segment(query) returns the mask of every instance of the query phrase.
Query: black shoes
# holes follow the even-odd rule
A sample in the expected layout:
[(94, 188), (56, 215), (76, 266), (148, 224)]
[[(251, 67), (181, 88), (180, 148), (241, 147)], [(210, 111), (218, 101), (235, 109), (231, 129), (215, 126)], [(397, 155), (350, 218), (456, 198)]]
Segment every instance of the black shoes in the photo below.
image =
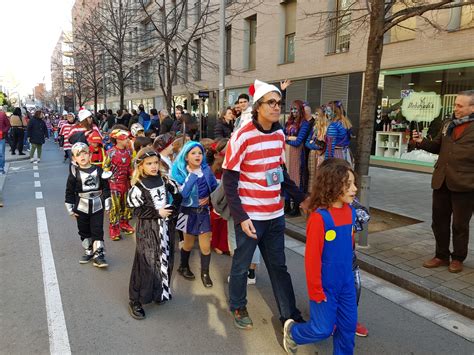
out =
[(102, 250), (98, 250), (94, 253), (93, 260), (93, 265), (99, 268), (104, 268), (108, 266), (108, 264), (106, 261)]
[(178, 273), (184, 277), (184, 278), (189, 280), (193, 280), (195, 279), (195, 275), (193, 274), (189, 268), (189, 266), (180, 266), (178, 269)]
[(201, 279), (203, 283), (203, 285), (207, 288), (209, 288), (213, 286), (213, 283), (210, 277), (208, 272), (202, 272), (201, 275)]
[(136, 301), (130, 301), (129, 304), (129, 312), (130, 314), (134, 319), (141, 320), (145, 318), (145, 313), (140, 302)]
[(20, 155), (26, 155), (26, 154), (22, 152), (20, 153), (18, 154)]
[(92, 247), (90, 250), (86, 250), (84, 255), (80, 258), (79, 263), (81, 264), (85, 264), (92, 260), (93, 256), (94, 256), (92, 252)]

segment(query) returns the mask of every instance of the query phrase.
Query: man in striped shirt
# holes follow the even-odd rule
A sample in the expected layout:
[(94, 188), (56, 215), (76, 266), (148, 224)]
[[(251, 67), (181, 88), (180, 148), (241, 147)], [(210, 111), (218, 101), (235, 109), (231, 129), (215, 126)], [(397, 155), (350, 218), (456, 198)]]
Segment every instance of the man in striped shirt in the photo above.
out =
[(285, 137), (279, 122), (281, 107), (281, 92), (277, 87), (255, 80), (254, 113), (251, 121), (240, 127), (231, 137), (223, 165), (223, 183), (229, 207), (234, 220), (237, 246), (233, 258), (229, 284), (230, 308), (234, 317), (234, 324), (240, 329), (250, 329), (253, 325), (246, 308), (246, 296), (247, 274), (255, 248), (259, 246), (267, 268), (278, 307), (282, 324), (289, 318), (303, 321), (300, 312), (296, 307), (294, 293), (291, 278), (287, 270), (284, 249), (284, 238), (285, 222), (282, 198), (282, 188), (292, 196), (295, 201), (301, 202), (305, 197), (291, 180), (284, 169), (285, 157)]

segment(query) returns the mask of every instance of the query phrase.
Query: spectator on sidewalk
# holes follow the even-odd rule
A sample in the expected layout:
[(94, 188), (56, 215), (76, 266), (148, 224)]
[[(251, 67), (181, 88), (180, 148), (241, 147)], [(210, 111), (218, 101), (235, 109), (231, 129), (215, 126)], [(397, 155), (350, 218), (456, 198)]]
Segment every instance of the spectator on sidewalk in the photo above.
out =
[(225, 111), (221, 115), (217, 121), (215, 126), (214, 133), (215, 139), (231, 138), (230, 137), (234, 128), (234, 123), (235, 115), (233, 110), (231, 107), (227, 107)]
[(151, 123), (151, 119), (149, 114), (145, 112), (143, 103), (138, 106), (139, 113), (138, 111), (138, 123), (139, 123), (144, 127), (145, 133), (150, 127)]
[(3, 108), (4, 107), (0, 106), (0, 175), (6, 174), (5, 173), (4, 169), (5, 161), (5, 150), (6, 140), (10, 127), (10, 120), (9, 122), (7, 115), (3, 112)]
[[(432, 228), (436, 243), (435, 257), (425, 262), (423, 266), (427, 268), (433, 268), (449, 265), (448, 271), (455, 273), (463, 271), (463, 262), (467, 256), (469, 237), (469, 226), (474, 207), (474, 90), (461, 92), (457, 95), (452, 118), (445, 122), (437, 136), (431, 141), (422, 137), (417, 131), (413, 131), (413, 139), (415, 147), (439, 155), (432, 177), (433, 198), (432, 209)], [(450, 242), (451, 228), (453, 240), (453, 253), (450, 252)]]
[(130, 119), (129, 118), (128, 128), (131, 129), (131, 127), (134, 123), (138, 123), (139, 117), (137, 111), (134, 109), (132, 109), (132, 113)]
[(45, 138), (49, 138), (47, 126), (44, 120), (44, 115), (41, 110), (37, 110), (34, 115), (32, 119), (29, 121), (27, 129), (27, 136), (31, 144), (30, 157), (30, 161), (33, 162), (34, 160), (34, 154), (37, 149), (37, 162), (40, 162), (41, 158), (42, 150), (42, 146), (45, 142)]
[(282, 324), (289, 318), (303, 321), (300, 312), (296, 307), (295, 297), (291, 277), (287, 270), (284, 247), (285, 220), (281, 196), (282, 188), (291, 195), (298, 204), (304, 199), (304, 195), (290, 179), (284, 168), (285, 160), (285, 136), (278, 121), (281, 113), (282, 96), (280, 91), (276, 86), (255, 80), (254, 104), (251, 121), (238, 129), (232, 136), (226, 151), (226, 155), (223, 165), (223, 184), (231, 214), (234, 220), (237, 245), (233, 257), (229, 285), (230, 309), (233, 315), (235, 326), (241, 329), (249, 329), (254, 326), (247, 310), (247, 279), (249, 267), (255, 250), (258, 244), (269, 273), (272, 287), (278, 307)]
[(23, 153), (24, 141), (25, 130), (27, 126), (26, 120), (23, 116), (20, 108), (16, 107), (13, 112), (12, 116), (10, 118), (10, 122), (12, 131), (12, 135), (11, 154), (15, 156), (16, 152), (17, 149), (20, 155), (26, 155)]
[(160, 123), (159, 128), (160, 126), (159, 133), (161, 135), (170, 132), (172, 129), (173, 124), (173, 120), (166, 109), (161, 109), (159, 112), (159, 119)]

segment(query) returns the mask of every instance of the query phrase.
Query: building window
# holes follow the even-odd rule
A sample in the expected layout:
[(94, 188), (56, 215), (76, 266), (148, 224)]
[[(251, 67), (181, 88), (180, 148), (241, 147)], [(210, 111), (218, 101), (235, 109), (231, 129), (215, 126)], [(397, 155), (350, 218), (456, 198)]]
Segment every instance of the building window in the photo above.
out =
[(142, 90), (150, 90), (154, 89), (153, 65), (153, 64), (151, 59), (147, 61), (142, 63), (141, 68), (141, 86)]
[(294, 62), (295, 58), (295, 45), (296, 23), (296, 14), (297, 4), (296, 0), (292, 0), (285, 3), (285, 63)]
[(184, 84), (188, 83), (188, 59), (188, 55), (189, 55), (187, 46), (183, 46), (183, 53), (181, 58), (182, 68), (182, 83)]
[(194, 80), (199, 81), (197, 80), (201, 80), (201, 39), (197, 39), (195, 40), (194, 41), (195, 57), (194, 74)]
[(334, 12), (334, 16), (329, 20), (329, 26), (328, 51), (326, 51), (330, 54), (335, 53), (345, 52), (349, 50), (350, 42), (350, 29), (351, 15), (350, 10), (351, 0), (336, 0), (336, 7)]
[(178, 62), (177, 53), (177, 49), (172, 49), (173, 70), (174, 74), (173, 83), (173, 85), (177, 85), (178, 83)]
[(197, 0), (195, 3), (195, 21), (196, 23), (200, 22), (201, 16), (202, 15), (201, 10), (201, 0)]
[(188, 0), (181, 0), (183, 1), (182, 6), (183, 6), (182, 13), (181, 21), (183, 25), (184, 30), (185, 29), (188, 27)]
[(225, 54), (226, 52), (225, 61), (225, 71), (226, 75), (230, 75), (231, 73), (231, 65), (232, 51), (231, 53), (232, 45), (232, 28), (231, 26), (227, 26), (225, 36), (226, 34), (225, 41)]
[(151, 21), (146, 23), (143, 26), (143, 35), (142, 40), (143, 48), (145, 49), (151, 46), (152, 42), (153, 29), (153, 25)]
[[(416, 17), (413, 17), (401, 22), (397, 25), (393, 27), (388, 31), (384, 35), (384, 43), (390, 43), (408, 40), (415, 39), (416, 35)], [(398, 1), (395, 2), (390, 11), (390, 13), (396, 13), (405, 9), (410, 5)]]
[(247, 19), (248, 24), (249, 28), (249, 40), (248, 61), (248, 70), (252, 70), (256, 68), (256, 49), (257, 27), (257, 19), (256, 15)]

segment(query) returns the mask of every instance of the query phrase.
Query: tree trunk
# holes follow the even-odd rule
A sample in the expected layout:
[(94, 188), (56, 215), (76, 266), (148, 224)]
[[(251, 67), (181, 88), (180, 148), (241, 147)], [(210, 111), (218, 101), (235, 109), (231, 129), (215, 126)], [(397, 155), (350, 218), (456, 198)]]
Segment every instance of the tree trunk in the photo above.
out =
[(373, 138), (373, 133), (375, 117), (378, 84), (383, 50), (384, 30), (384, 0), (371, 0), (370, 24), (366, 64), (365, 77), (363, 89), (363, 95), (360, 124), (358, 133), (357, 150), (356, 171), (359, 176), (368, 175), (370, 159), (370, 155)]

